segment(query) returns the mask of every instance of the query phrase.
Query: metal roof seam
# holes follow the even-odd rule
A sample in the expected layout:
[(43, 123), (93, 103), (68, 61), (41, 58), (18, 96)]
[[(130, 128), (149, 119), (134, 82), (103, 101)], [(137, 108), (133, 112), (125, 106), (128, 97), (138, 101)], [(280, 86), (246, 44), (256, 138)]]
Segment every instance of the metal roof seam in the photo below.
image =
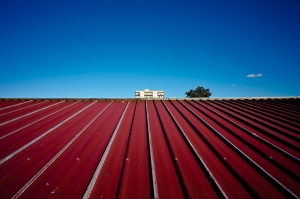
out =
[[(188, 118), (180, 112), (181, 116), (185, 119), (197, 134), (210, 149), (215, 155), (223, 164), (228, 170), (239, 182), (250, 195), (254, 198), (260, 198), (259, 196), (249, 184), (228, 162), (218, 151), (207, 139), (206, 137), (201, 134), (201, 133), (192, 122), (189, 121), (189, 118)], [(178, 110), (176, 107), (176, 106), (174, 107)], [(189, 110), (188, 108), (187, 110)]]
[[(287, 157), (297, 163), (300, 163), (300, 159), (287, 152), (280, 148), (268, 141), (254, 133), (242, 126), (229, 119), (223, 115), (202, 104), (201, 104), (196, 101), (195, 102), (200, 105), (206, 108), (212, 112), (213, 112), (223, 118), (227, 121), (233, 124), (242, 130), (255, 138), (265, 144), (269, 146), (275, 150), (279, 152)], [(191, 104), (193, 106), (197, 109), (199, 109), (198, 108)]]
[(14, 156), (28, 147), (45, 136), (60, 126), (74, 117), (89, 107), (95, 103), (97, 103), (95, 102), (93, 103), (92, 103), (79, 111), (63, 121), (47, 131), (38, 137), (28, 143), (22, 147), (12, 153), (1, 160), (0, 161), (0, 165), (2, 164)]
[(216, 118), (213, 117), (204, 112), (193, 105), (192, 106), (203, 114), (205, 115), (224, 129), (225, 129), (232, 135), (244, 144), (246, 145), (262, 157), (267, 160), (272, 164), (279, 168), (279, 169), (284, 171), (289, 176), (297, 181), (300, 181), (300, 180), (299, 176), (295, 174), (278, 162), (272, 158), (272, 156), (267, 155), (269, 154), (264, 153), (264, 151), (260, 150), (252, 144), (247, 141), (247, 140), (233, 132), (230, 128), (227, 127), (216, 119)]
[(86, 190), (83, 197), (81, 198), (86, 199), (88, 199), (90, 196), (92, 192), (98, 178), (99, 174), (101, 171), (102, 167), (105, 162), (107, 156), (110, 150), (110, 148), (118, 131), (123, 119), (129, 105), (130, 101), (128, 101), (128, 102), (119, 121), (107, 146), (103, 155), (102, 156), (96, 169)]
[(24, 126), (9, 133), (5, 135), (0, 137), (0, 140), (5, 138), (17, 132), (30, 126), (40, 121), (53, 115), (67, 108), (76, 104), (77, 103), (79, 102), (76, 102), (72, 104), (63, 108), (48, 115), (37, 120), (35, 120), (35, 121)]
[(30, 179), (12, 198), (16, 198), (20, 197), (23, 192), (37, 179), (39, 178), (46, 169), (50, 167), (50, 165), (58, 159), (62, 153), (66, 151), (67, 149), (88, 127), (102, 114), (112, 102), (109, 104), (99, 113), (86, 125), (65, 145), (47, 164), (39, 171), (37, 172), (35, 176)]
[[(236, 151), (241, 157), (246, 159), (249, 163), (263, 173), (267, 178), (267, 179), (271, 180), (272, 184), (274, 184), (278, 186), (283, 193), (287, 194), (293, 197), (294, 198), (299, 198), (275, 178), (266, 171), (255, 162), (249, 157), (239, 149), (227, 139), (220, 133), (204, 120), (191, 110), (187, 107), (186, 108), (188, 109), (201, 121), (214, 132), (215, 132), (217, 136), (221, 138), (224, 142)], [(185, 106), (184, 103), (183, 105)]]
[(190, 198), (190, 196), (187, 189), (186, 184), (183, 179), (183, 175), (180, 170), (179, 168), (178, 161), (177, 163), (176, 158), (173, 150), (171, 146), (170, 141), (166, 133), (166, 130), (163, 124), (162, 119), (158, 111), (158, 109), (156, 104), (154, 101), (154, 107), (159, 120), (160, 125), (162, 129), (163, 135), (165, 139), (168, 149), (168, 151), (170, 154), (174, 168), (176, 172), (178, 180), (179, 180), (181, 189), (183, 194), (185, 198)]
[(220, 104), (218, 101), (217, 104), (231, 111), (232, 111), (237, 114), (241, 115), (246, 118), (257, 123), (266, 127), (272, 130), (276, 131), (282, 135), (283, 135), (290, 138), (291, 139), (297, 139), (295, 140), (300, 141), (300, 138), (298, 138), (292, 135), (287, 132), (284, 131), (282, 127), (280, 127), (277, 125), (273, 124), (270, 122), (266, 120), (261, 121), (254, 117), (250, 114), (240, 110), (236, 110), (236, 109), (231, 106), (233, 105), (224, 104)]
[(4, 107), (2, 108), (0, 108), (0, 110), (4, 110), (4, 109), (16, 106), (30, 102), (34, 101), (32, 100), (28, 100), (30, 101), (27, 101), (13, 105)]
[[(275, 107), (275, 106), (265, 103), (261, 102), (260, 102), (259, 101), (254, 103), (255, 107), (260, 107), (264, 109), (268, 109), (266, 110), (272, 114), (274, 113), (281, 116), (282, 118), (282, 116), (286, 117), (286, 116), (291, 119), (294, 120), (299, 121), (299, 116), (300, 115), (290, 110), (284, 109), (285, 108), (280, 108), (280, 106)], [(297, 117), (298, 119), (296, 119)]]
[[(127, 141), (125, 153), (122, 164), (122, 167), (123, 169), (127, 160), (127, 156), (129, 145), (129, 143), (131, 139), (132, 131), (134, 120), (134, 119), (136, 115), (137, 104), (135, 100), (135, 102), (134, 109), (131, 123), (130, 125), (130, 129)], [(116, 193), (116, 197), (114, 198), (119, 198), (119, 194), (120, 194), (121, 187), (124, 171), (125, 170), (123, 170), (120, 175), (119, 181)]]
[(151, 169), (152, 178), (153, 190), (154, 198), (159, 198), (157, 184), (156, 177), (155, 166), (153, 153), (152, 142), (151, 135), (151, 131), (149, 121), (148, 108), (147, 101), (145, 102), (146, 104), (146, 111), (147, 125), (148, 129), (147, 127), (148, 132), (149, 148), (150, 153)]
[(228, 197), (211, 172), (201, 157), (198, 153), (189, 139), (186, 135), (185, 133), (173, 115), (169, 109), (164, 102), (165, 101), (162, 101), (166, 109), (170, 115), (172, 119), (176, 125), (180, 130), (185, 139), (189, 144), (192, 149), (194, 154), (196, 154), (197, 158), (198, 158), (208, 174), (212, 180), (212, 181), (208, 179), (210, 182), (213, 182), (212, 186), (215, 187), (217, 187), (217, 190), (215, 191), (220, 192), (217, 194), (224, 197), (222, 198), (228, 198)]
[[(247, 104), (247, 102), (242, 102), (238, 104), (238, 105), (251, 110), (256, 112), (261, 111), (261, 112), (263, 111), (265, 115), (273, 119), (279, 120), (277, 119), (281, 120), (290, 125), (295, 125), (299, 127), (297, 121), (294, 120), (294, 118), (292, 118), (285, 114), (285, 115), (280, 114), (278, 111), (276, 112), (268, 110), (264, 109), (266, 108), (257, 107), (257, 106), (252, 104), (247, 106), (244, 104)], [(284, 117), (288, 118), (286, 119), (282, 118)], [(292, 124), (291, 120), (292, 121), (295, 121)]]
[[(118, 192), (118, 197), (135, 198), (149, 198), (153, 197), (152, 189), (151, 174), (151, 165), (149, 161), (149, 152), (147, 135), (146, 118), (146, 114), (145, 105), (144, 101), (136, 101), (136, 106), (135, 113), (132, 125), (130, 137), (130, 142), (128, 142), (128, 147), (125, 154), (121, 155), (126, 157), (122, 175), (120, 188)], [(130, 124), (131, 117), (127, 118), (127, 114), (125, 118), (127, 122), (127, 124)], [(134, 108), (131, 105), (130, 108)]]
[(298, 111), (295, 107), (287, 106), (288, 105), (277, 103), (279, 104), (275, 103), (274, 104), (272, 103), (268, 103), (268, 108), (272, 108), (275, 112), (276, 111), (284, 112), (284, 114), (288, 114), (287, 113), (293, 116), (298, 118), (299, 120), (299, 109)]
[(58, 102), (58, 103), (51, 105), (48, 106), (32, 112), (26, 114), (13, 119), (2, 123), (1, 122), (0, 126), (4, 125), (17, 120), (22, 118), (33, 114), (40, 111), (56, 105), (61, 103), (63, 102)]
[(297, 132), (296, 130), (285, 122), (285, 123), (277, 120), (279, 119), (273, 116), (269, 116), (265, 113), (259, 113), (256, 111), (254, 111), (249, 108), (245, 108), (241, 105), (238, 106), (238, 105), (231, 103), (230, 105), (227, 101), (226, 103), (227, 105), (232, 107), (238, 110), (251, 115), (253, 117), (259, 118), (278, 127), (284, 128), (292, 132)]
[(262, 129), (262, 128), (247, 121), (246, 120), (236, 116), (231, 113), (226, 109), (226, 111), (219, 107), (214, 104), (209, 104), (211, 105), (218, 110), (228, 115), (229, 115), (237, 120), (246, 124), (251, 127), (268, 136), (275, 140), (276, 140), (297, 151), (299, 150), (299, 148), (293, 145), (287, 141), (278, 136), (273, 134), (266, 130)]
[[(199, 198), (300, 198), (300, 192), (300, 115), (300, 97), (294, 98), (222, 98), (215, 99), (205, 98), (134, 99), (130, 98), (90, 98), (59, 99), (50, 98), (3, 101), (0, 99), (0, 178), (0, 195), (4, 198), (81, 198), (90, 191), (88, 198), (106, 197), (113, 198)], [(94, 184), (90, 190), (88, 188), (94, 178)], [(287, 124), (291, 129), (284, 129)], [(281, 124), (276, 126), (276, 120)]]
[(42, 104), (48, 101), (47, 99), (47, 101), (43, 101), (39, 103), (31, 105), (24, 107), (21, 108), (16, 110), (1, 114), (0, 116), (2, 116), (15, 112), (25, 109), (35, 106)]

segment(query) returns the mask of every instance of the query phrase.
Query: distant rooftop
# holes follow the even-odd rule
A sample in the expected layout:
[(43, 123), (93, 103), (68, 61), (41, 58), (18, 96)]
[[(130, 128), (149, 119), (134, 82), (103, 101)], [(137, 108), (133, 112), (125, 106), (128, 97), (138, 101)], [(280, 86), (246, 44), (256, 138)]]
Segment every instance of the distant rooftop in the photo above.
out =
[(160, 99), (164, 98), (164, 91), (162, 90), (152, 90), (147, 89), (143, 90), (136, 90), (135, 95), (136, 98), (160, 98)]

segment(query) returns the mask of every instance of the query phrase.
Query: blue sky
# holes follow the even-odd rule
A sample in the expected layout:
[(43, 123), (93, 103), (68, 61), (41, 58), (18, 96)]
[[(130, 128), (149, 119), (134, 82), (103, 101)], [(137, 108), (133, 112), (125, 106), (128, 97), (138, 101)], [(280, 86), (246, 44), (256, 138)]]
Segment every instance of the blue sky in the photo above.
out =
[(300, 0), (294, 0), (246, 0), (225, 1), (207, 0), (152, 0), (134, 1), (130, 0), (68, 1), (48, 0), (38, 1), (16, 1), (0, 0), (0, 97), (133, 97), (136, 89), (164, 89), (166, 97), (184, 97), (185, 91), (201, 86), (211, 89), (212, 97), (247, 97), (270, 96), (300, 96)]

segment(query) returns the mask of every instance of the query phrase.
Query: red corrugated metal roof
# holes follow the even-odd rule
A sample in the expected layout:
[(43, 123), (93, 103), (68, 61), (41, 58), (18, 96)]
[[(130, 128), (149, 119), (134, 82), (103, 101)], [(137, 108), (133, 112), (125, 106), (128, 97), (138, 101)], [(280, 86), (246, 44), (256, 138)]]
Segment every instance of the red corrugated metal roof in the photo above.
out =
[(81, 101), (61, 100), (54, 101), (43, 99), (39, 100), (12, 101), (8, 100), (0, 100), (0, 198), (20, 197), (25, 198), (181, 198), (295, 198), (300, 196), (300, 99), (248, 100), (108, 100)]

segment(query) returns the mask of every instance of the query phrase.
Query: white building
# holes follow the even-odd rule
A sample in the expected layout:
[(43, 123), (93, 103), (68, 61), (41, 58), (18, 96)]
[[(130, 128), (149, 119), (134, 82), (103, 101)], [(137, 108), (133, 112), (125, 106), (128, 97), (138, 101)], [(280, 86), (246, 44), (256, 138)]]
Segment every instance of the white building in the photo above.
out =
[(164, 98), (164, 91), (162, 90), (152, 90), (147, 89), (143, 90), (136, 90), (135, 95), (136, 98)]

